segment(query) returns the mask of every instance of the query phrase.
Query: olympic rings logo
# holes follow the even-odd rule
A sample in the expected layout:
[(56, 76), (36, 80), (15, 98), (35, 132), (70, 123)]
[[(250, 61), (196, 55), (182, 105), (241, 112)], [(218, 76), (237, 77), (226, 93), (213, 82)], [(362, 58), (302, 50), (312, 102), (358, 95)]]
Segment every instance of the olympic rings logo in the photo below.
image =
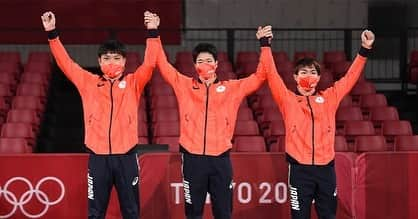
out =
[[(29, 218), (39, 218), (45, 215), (49, 208), (49, 207), (58, 203), (62, 200), (65, 194), (65, 188), (63, 182), (59, 179), (55, 177), (44, 177), (33, 187), (32, 183), (27, 179), (23, 177), (13, 177), (6, 182), (2, 189), (0, 185), (0, 199), (4, 194), (4, 199), (13, 206), (12, 210), (8, 214), (4, 215), (0, 215), (0, 219), (9, 218), (16, 213), (18, 207), (24, 215)], [(61, 193), (59, 197), (55, 200), (51, 200), (48, 196), (44, 191), (40, 190), (41, 185), (47, 181), (51, 181), (56, 183), (60, 188)], [(37, 214), (33, 214), (27, 211), (24, 207), (24, 205), (31, 201), (34, 195), (38, 201), (44, 205), (43, 210)], [(11, 184), (18, 181), (20, 181), (26, 184), (29, 189), (21, 195), (21, 196), (17, 198), (15, 194), (8, 190)]]

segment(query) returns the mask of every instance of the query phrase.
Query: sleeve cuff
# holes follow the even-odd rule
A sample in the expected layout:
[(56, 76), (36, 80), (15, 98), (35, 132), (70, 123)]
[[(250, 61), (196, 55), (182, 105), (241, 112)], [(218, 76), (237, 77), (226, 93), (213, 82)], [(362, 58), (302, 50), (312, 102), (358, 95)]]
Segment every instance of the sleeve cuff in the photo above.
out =
[(271, 47), (271, 44), (269, 42), (269, 38), (265, 37), (261, 37), (259, 41), (260, 41), (260, 47)]
[(148, 38), (157, 38), (159, 37), (159, 33), (158, 29), (149, 29), (148, 32)]
[(360, 55), (367, 58), (370, 54), (372, 50), (373, 49), (368, 49), (362, 46), (359, 51), (359, 55)]
[(59, 35), (59, 33), (57, 29), (52, 30), (47, 32), (48, 36), (48, 39), (52, 40), (53, 39), (57, 38)]

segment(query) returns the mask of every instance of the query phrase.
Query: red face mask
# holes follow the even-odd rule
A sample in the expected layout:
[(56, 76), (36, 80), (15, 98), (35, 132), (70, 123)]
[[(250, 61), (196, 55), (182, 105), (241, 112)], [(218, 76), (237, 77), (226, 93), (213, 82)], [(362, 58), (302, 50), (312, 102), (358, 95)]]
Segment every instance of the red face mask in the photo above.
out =
[(315, 76), (308, 76), (304, 77), (301, 77), (298, 84), (300, 87), (306, 91), (310, 91), (314, 88), (315, 88), (317, 84), (319, 81), (319, 77)]
[(124, 66), (116, 64), (107, 64), (105, 65), (101, 65), (101, 70), (107, 77), (112, 79), (115, 78), (121, 74), (124, 70)]
[(216, 69), (215, 65), (210, 64), (206, 63), (201, 63), (196, 66), (196, 70), (199, 76), (206, 80), (209, 79), (213, 78), (215, 75), (215, 69)]

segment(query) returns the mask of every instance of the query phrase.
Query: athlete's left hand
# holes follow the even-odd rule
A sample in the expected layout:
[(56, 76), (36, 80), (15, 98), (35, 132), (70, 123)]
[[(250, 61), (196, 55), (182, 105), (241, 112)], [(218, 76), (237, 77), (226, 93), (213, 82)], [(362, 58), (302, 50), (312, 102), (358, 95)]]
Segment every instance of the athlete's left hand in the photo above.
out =
[(364, 30), (361, 35), (362, 45), (362, 46), (366, 48), (371, 49), (375, 39), (375, 36), (373, 32), (368, 30)]

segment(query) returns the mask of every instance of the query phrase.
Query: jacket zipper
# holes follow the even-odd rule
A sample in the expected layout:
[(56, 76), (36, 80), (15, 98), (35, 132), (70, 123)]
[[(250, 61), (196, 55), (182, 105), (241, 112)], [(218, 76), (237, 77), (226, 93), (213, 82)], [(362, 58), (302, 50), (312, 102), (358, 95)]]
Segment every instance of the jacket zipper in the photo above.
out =
[(206, 151), (206, 140), (207, 124), (208, 111), (209, 91), (210, 85), (208, 86), (206, 86), (206, 103), (205, 120), (204, 137), (204, 142), (203, 155), (205, 155)]
[(315, 149), (314, 134), (314, 117), (313, 110), (310, 103), (309, 96), (305, 97), (307, 98), (309, 108), (311, 113), (312, 127), (312, 165), (314, 165), (314, 157)]
[(113, 114), (113, 86), (114, 82), (109, 82), (111, 83), (110, 92), (111, 103), (110, 120), (109, 129), (108, 133), (109, 141), (109, 154), (112, 154), (111, 137), (112, 120)]

